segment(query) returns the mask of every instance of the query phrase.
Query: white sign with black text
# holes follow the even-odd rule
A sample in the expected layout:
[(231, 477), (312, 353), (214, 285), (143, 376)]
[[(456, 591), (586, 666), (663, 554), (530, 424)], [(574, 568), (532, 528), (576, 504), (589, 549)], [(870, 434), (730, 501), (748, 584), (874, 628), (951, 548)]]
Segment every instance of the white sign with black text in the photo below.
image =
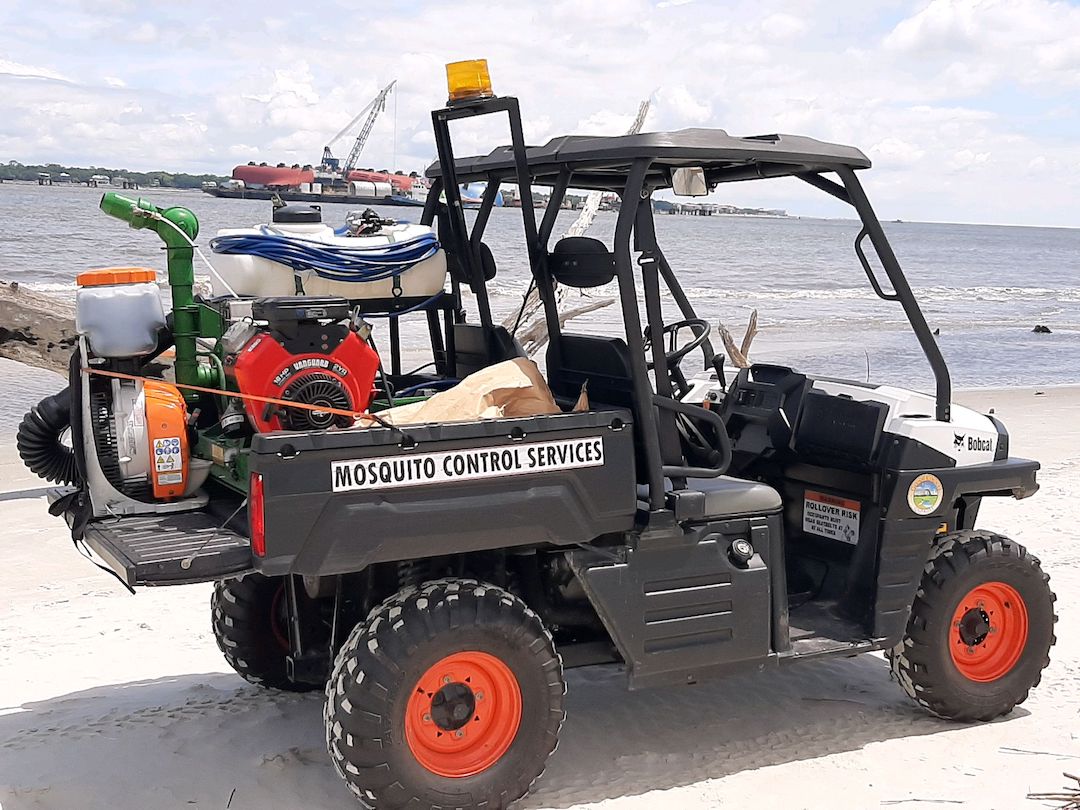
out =
[(332, 488), (334, 492), (384, 489), (519, 475), (569, 469), (602, 466), (604, 462), (603, 438), (596, 436), (523, 444), (503, 445), (367, 459), (335, 461), (331, 463)]
[(811, 534), (836, 540), (853, 545), (859, 542), (861, 506), (859, 501), (839, 497), (807, 489), (804, 494), (803, 521), (803, 531)]

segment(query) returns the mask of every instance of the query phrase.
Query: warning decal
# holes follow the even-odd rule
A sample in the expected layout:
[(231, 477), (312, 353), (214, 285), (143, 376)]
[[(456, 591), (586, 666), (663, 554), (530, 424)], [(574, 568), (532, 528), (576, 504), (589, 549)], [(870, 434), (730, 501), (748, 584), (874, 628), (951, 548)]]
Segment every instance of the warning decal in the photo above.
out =
[(183, 462), (179, 437), (154, 438), (153, 444), (155, 472), (159, 474), (169, 472), (183, 472)]
[(837, 497), (806, 489), (804, 499), (803, 522), (803, 531), (809, 533), (851, 544), (858, 544), (860, 521), (860, 502)]
[(605, 463), (602, 437), (597, 436), (524, 444), (505, 445), (359, 460), (336, 461), (331, 463), (332, 490), (336, 492), (383, 489), (518, 475), (568, 469), (601, 466)]

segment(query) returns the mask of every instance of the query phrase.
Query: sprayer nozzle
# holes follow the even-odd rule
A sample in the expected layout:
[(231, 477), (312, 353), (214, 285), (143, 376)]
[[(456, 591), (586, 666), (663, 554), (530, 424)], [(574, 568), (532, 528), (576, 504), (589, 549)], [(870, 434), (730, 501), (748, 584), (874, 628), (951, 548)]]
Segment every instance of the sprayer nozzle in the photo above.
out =
[(146, 227), (143, 224), (148, 216), (158, 213), (158, 209), (150, 202), (142, 198), (133, 199), (115, 192), (105, 192), (102, 197), (99, 206), (104, 213), (128, 223), (134, 227)]

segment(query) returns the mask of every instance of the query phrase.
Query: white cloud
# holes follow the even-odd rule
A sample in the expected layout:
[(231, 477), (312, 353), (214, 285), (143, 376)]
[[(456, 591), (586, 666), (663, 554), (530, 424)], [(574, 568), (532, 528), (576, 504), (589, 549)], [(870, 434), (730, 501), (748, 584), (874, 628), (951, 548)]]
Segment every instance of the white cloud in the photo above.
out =
[(926, 151), (897, 137), (888, 137), (871, 147), (868, 152), (875, 161), (879, 161), (893, 167), (909, 167), (915, 164), (924, 157)]
[(946, 165), (951, 169), (955, 171), (964, 171), (988, 162), (991, 156), (990, 152), (980, 152), (976, 153), (969, 149), (962, 149), (954, 152)]
[(765, 35), (782, 40), (792, 38), (805, 32), (807, 26), (804, 20), (791, 14), (783, 13), (773, 13), (762, 19), (761, 28)]
[(159, 32), (157, 26), (149, 22), (144, 22), (124, 32), (124, 38), (132, 42), (143, 44), (149, 44), (157, 41), (159, 37)]
[(49, 79), (57, 81), (69, 82), (73, 81), (63, 74), (50, 68), (16, 62), (11, 60), (0, 58), (0, 76), (24, 79)]
[(1023, 83), (1042, 84), (1052, 79), (1080, 85), (1080, 8), (1065, 2), (1046, 0), (933, 0), (924, 9), (898, 23), (883, 41), (886, 49), (918, 58), (954, 58), (962, 53), (974, 72), (986, 70), (992, 75), (1004, 74)]
[[(618, 134), (627, 128), (642, 97), (655, 94), (648, 129), (716, 126), (737, 134), (784, 131), (860, 145), (875, 162), (865, 181), (884, 217), (1078, 223), (1074, 196), (1080, 188), (1080, 113), (1074, 101), (1080, 82), (1080, 7), (1046, 0), (896, 0), (884, 6), (853, 0), (738, 0), (724, 3), (635, 0), (539, 0), (494, 4), (484, 0), (409, 3), (409, 10), (339, 3), (331, 22), (324, 11), (268, 0), (258, 15), (240, 5), (194, 1), (175, 11), (164, 5), (58, 0), (6, 14), (0, 81), (4, 126), (0, 131), (0, 159), (227, 172), (236, 161), (315, 162), (329, 139), (391, 78), (399, 83), (360, 160), (368, 165), (421, 169), (434, 157), (429, 111), (445, 101), (444, 63), (460, 58), (488, 57), (496, 92), (519, 96), (530, 142), (568, 133)], [(768, 183), (722, 189), (733, 201), (842, 215), (845, 210), (796, 183)], [(487, 151), (508, 139), (504, 120), (495, 116), (454, 126), (458, 154)], [(124, 52), (123, 67), (103, 69), (124, 37), (141, 40)], [(346, 154), (353, 132), (333, 147)]]
[(712, 111), (709, 103), (703, 101), (688, 90), (686, 86), (680, 84), (662, 88), (657, 94), (658, 102), (668, 108), (684, 123), (701, 125), (709, 122), (712, 117)]

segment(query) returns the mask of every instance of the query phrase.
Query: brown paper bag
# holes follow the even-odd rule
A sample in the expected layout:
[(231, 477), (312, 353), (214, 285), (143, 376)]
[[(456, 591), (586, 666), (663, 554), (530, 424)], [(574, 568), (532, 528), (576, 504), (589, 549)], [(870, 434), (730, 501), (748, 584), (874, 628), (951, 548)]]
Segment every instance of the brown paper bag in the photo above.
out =
[[(521, 417), (561, 413), (545, 380), (534, 362), (524, 358), (515, 358), (483, 369), (465, 378), (452, 389), (435, 394), (426, 401), (399, 406), (378, 412), (379, 419), (394, 425), (399, 425)], [(357, 425), (370, 426), (373, 420), (360, 417)]]

